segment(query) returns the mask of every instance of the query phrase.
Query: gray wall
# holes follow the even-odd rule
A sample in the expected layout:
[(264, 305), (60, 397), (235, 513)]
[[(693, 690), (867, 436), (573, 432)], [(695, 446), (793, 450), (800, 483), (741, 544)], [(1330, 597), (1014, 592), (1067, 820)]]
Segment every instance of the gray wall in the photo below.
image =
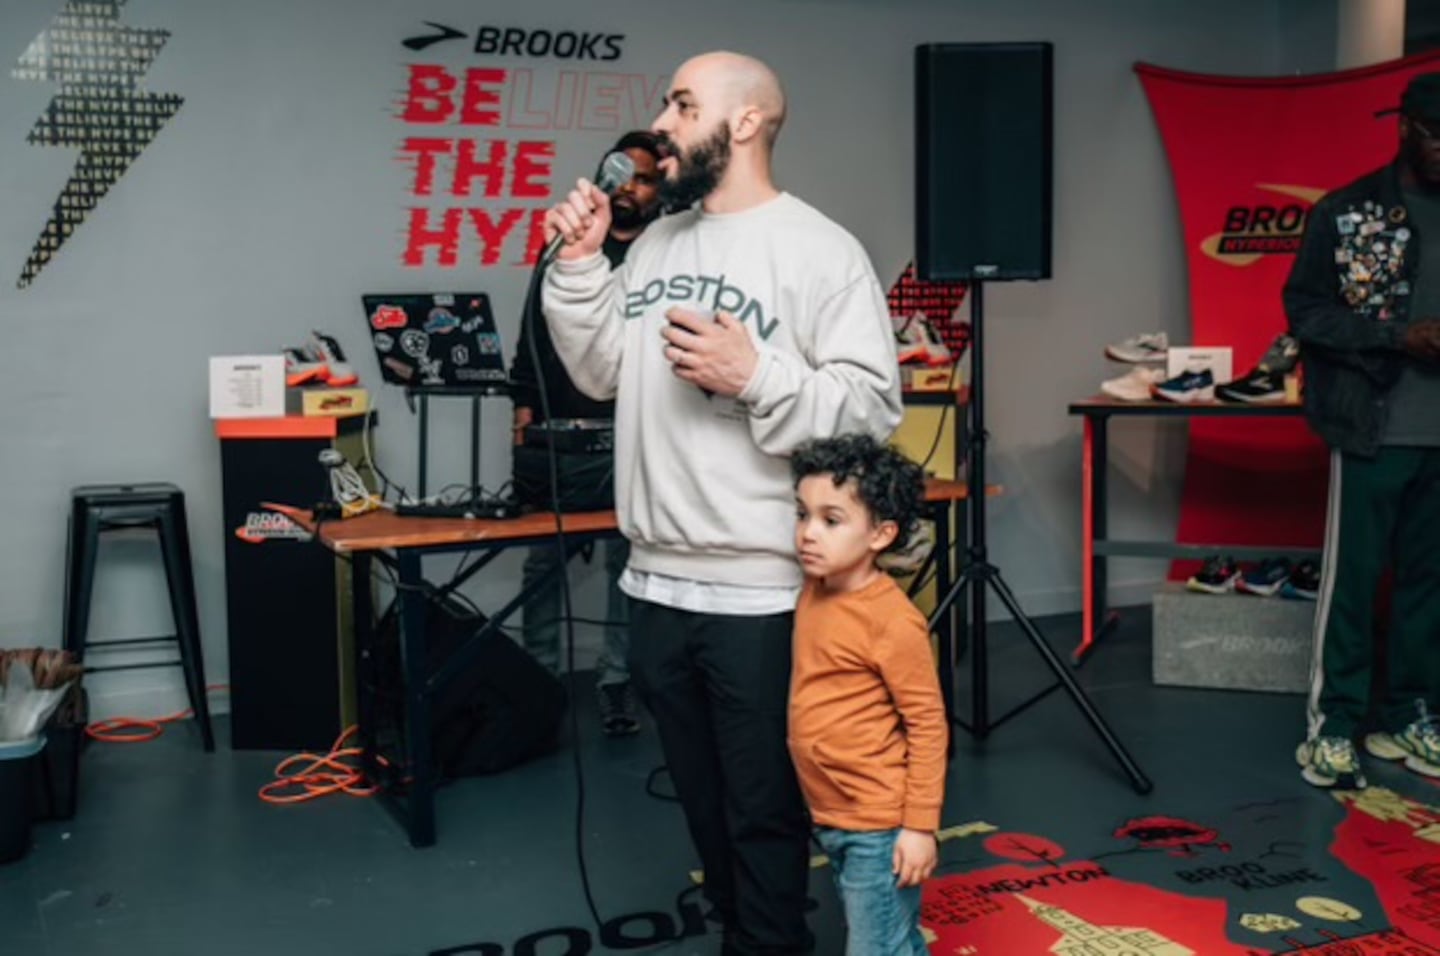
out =
[[(83, 482), (157, 478), (187, 489), (210, 679), (223, 680), (226, 668), (218, 451), (206, 410), (206, 356), (274, 350), (319, 327), (335, 331), (372, 387), (379, 383), (357, 302), (362, 291), (479, 287), (491, 292), (512, 341), (526, 274), (515, 267), (407, 270), (400, 263), (408, 170), (393, 158), (406, 129), (392, 115), (410, 61), (444, 62), (457, 69), (487, 61), (454, 44), (415, 56), (398, 45), (425, 21), (625, 32), (620, 71), (662, 77), (686, 54), (713, 47), (739, 48), (770, 60), (788, 84), (793, 113), (777, 159), (780, 182), (854, 230), (888, 282), (912, 255), (911, 48), (935, 40), (1052, 40), (1056, 46), (1055, 280), (991, 288), (988, 300), (994, 474), (1009, 492), (993, 509), (995, 553), (1020, 595), (1036, 613), (1079, 607), (1079, 425), (1063, 413), (1066, 400), (1091, 393), (1108, 370), (1100, 346), (1143, 329), (1185, 329), (1186, 284), (1176, 209), (1164, 155), (1131, 64), (1138, 60), (1198, 71), (1257, 74), (1328, 69), (1334, 52), (1334, 3), (1015, 0), (1003, 4), (954, 0), (735, 0), (696, 12), (657, 0), (625, 0), (605, 6), (538, 0), (497, 13), (461, 0), (246, 0), (130, 0), (124, 22), (174, 34), (144, 81), (148, 90), (184, 95), (184, 107), (28, 290), (13, 283), (74, 162), (71, 150), (28, 146), (24, 136), (55, 90), (0, 75), (0, 396), (0, 485), (7, 489), (7, 530), (0, 548), (0, 645), (58, 644), (67, 488)], [(1115, 429), (1115, 525), (1124, 535), (1172, 534), (1183, 446), (1177, 429), (1141, 424)], [(109, 634), (154, 633), (167, 622), (160, 573), (144, 545), (119, 543), (107, 550), (98, 585), (94, 631)], [(151, 672), (96, 681), (99, 709), (156, 713), (179, 701), (178, 674)], [(378, 451), (388, 471), (413, 480), (414, 422), (392, 389), (379, 389)], [(60, 7), (58, 0), (0, 5), (0, 64), (12, 65)], [(558, 136), (557, 184), (588, 169), (615, 134), (577, 131)], [(482, 478), (493, 486), (508, 476), (508, 405), (491, 405)], [(440, 418), (438, 472), (463, 477), (462, 412)], [(1123, 564), (1114, 578), (1117, 599), (1144, 599), (1163, 567)], [(502, 562), (475, 595), (493, 607), (517, 581), (518, 559)], [(597, 580), (582, 579), (580, 608), (599, 616)], [(529, 62), (536, 71), (613, 68)]]

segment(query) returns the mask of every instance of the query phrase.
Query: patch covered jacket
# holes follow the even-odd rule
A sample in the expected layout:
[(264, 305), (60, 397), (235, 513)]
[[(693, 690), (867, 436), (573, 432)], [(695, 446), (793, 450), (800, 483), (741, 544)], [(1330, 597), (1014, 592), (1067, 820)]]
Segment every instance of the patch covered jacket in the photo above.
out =
[(1305, 374), (1304, 408), (1309, 425), (1328, 445), (1347, 453), (1371, 458), (1378, 450), (1388, 414), (1388, 393), (1400, 375), (1404, 363), (1403, 343), (1421, 240), (1404, 204), (1397, 166), (1392, 163), (1322, 197), (1310, 212), (1302, 243), (1282, 293), (1290, 333), (1300, 342)]

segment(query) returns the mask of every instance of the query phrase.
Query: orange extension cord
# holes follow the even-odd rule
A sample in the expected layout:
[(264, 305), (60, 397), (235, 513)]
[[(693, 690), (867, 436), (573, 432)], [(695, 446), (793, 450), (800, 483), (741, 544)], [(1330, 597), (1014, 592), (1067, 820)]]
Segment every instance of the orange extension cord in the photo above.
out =
[[(151, 719), (120, 716), (92, 722), (86, 726), (85, 731), (90, 738), (107, 743), (139, 743), (156, 739), (163, 733), (165, 724), (177, 722), (193, 716), (193, 709), (187, 708), (172, 715)], [(206, 687), (206, 693), (217, 692), (228, 692), (228, 685), (212, 685)]]
[[(370, 797), (379, 789), (367, 781), (358, 763), (363, 749), (355, 746), (345, 746), (345, 742), (358, 731), (353, 724), (342, 732), (327, 755), (302, 753), (286, 758), (274, 769), (276, 779), (259, 788), (259, 797), (264, 802), (276, 805), (300, 803), (338, 792), (358, 797)], [(298, 764), (305, 764), (302, 770), (290, 772)]]
[[(362, 752), (360, 747), (346, 746), (346, 741), (358, 731), (353, 724), (342, 732), (327, 754), (300, 753), (286, 758), (277, 765), (274, 772), (276, 778), (261, 787), (257, 795), (264, 802), (275, 805), (285, 805), (299, 803), (337, 792), (359, 797), (371, 797), (379, 788), (367, 782), (358, 761)], [(193, 717), (193, 709), (188, 708), (177, 713), (156, 718), (115, 717), (93, 722), (85, 727), (87, 736), (100, 742), (128, 744), (152, 741), (163, 734), (164, 725)], [(207, 686), (207, 692), (228, 690), (228, 685)], [(304, 763), (303, 768), (292, 772), (292, 768)]]

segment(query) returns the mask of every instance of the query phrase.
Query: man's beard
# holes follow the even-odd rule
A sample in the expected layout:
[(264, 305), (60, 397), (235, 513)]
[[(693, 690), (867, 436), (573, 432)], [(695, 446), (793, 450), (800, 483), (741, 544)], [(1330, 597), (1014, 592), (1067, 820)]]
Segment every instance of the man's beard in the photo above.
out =
[(623, 230), (630, 230), (644, 227), (657, 216), (660, 210), (660, 206), (658, 202), (648, 212), (641, 209), (638, 204), (628, 203), (624, 205), (612, 204), (612, 223), (614, 227)]
[(1401, 157), (1416, 181), (1415, 186), (1426, 192), (1434, 192), (1440, 189), (1440, 164), (1417, 135), (1412, 132), (1409, 138), (1402, 141)]
[(678, 163), (677, 174), (674, 179), (665, 177), (658, 186), (661, 202), (666, 209), (674, 211), (688, 208), (706, 197), (716, 189), (730, 162), (731, 154), (730, 130), (727, 124), (721, 123), (713, 134), (687, 152), (676, 152)]

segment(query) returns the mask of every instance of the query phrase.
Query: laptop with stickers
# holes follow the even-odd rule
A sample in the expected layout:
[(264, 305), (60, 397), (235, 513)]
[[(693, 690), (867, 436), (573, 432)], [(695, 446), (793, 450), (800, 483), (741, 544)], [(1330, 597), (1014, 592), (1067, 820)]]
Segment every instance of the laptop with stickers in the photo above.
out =
[(368, 331), (384, 381), (407, 387), (487, 388), (506, 384), (508, 380), (500, 339), (488, 296), (484, 293), (394, 293), (362, 295)]

